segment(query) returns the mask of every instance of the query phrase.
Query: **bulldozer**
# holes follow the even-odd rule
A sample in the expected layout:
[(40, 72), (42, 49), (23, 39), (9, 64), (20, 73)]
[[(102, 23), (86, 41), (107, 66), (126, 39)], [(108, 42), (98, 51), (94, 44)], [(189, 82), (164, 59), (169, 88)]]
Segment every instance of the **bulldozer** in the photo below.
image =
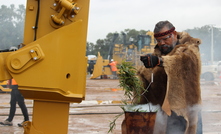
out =
[[(128, 62), (132, 62), (135, 67), (135, 68), (139, 68), (142, 64), (139, 59), (141, 55), (147, 54), (148, 53), (152, 53), (156, 44), (155, 39), (154, 41), (154, 36), (153, 32), (149, 31), (144, 35), (138, 35), (136, 39), (135, 40), (137, 41), (130, 40), (130, 43), (125, 43), (125, 41), (121, 44), (115, 44), (115, 41), (118, 36), (119, 35), (114, 35), (114, 37), (111, 43), (109, 50), (109, 56), (105, 59), (98, 53), (97, 59), (95, 64), (94, 65), (93, 70), (94, 70), (90, 78), (90, 79), (105, 78), (109, 78), (108, 75), (112, 75), (112, 73), (109, 66), (107, 65), (109, 64), (111, 59), (112, 59), (117, 62), (118, 66), (119, 65), (124, 61)], [(126, 38), (126, 34), (122, 33), (124, 38), (124, 41)]]
[(118, 34), (114, 34), (113, 37), (112, 41), (111, 42), (108, 54), (107, 59), (102, 59), (104, 58), (100, 55), (99, 51), (98, 53), (96, 61), (93, 62), (96, 62), (92, 68), (93, 68), (93, 71), (91, 75), (90, 79), (94, 79), (100, 77), (101, 79), (106, 78), (107, 78), (108, 75), (112, 75), (112, 74), (109, 64), (111, 60), (113, 57), (113, 49), (114, 49), (113, 47), (115, 42), (119, 35)]

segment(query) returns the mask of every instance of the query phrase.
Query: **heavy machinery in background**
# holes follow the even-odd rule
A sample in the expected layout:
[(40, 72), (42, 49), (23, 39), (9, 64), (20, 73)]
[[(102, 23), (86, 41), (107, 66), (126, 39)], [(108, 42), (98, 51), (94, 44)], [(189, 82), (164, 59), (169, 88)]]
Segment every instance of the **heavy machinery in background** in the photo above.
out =
[[(149, 31), (145, 34), (147, 35), (138, 35), (136, 39), (132, 39), (131, 39), (129, 43), (119, 44), (115, 44), (114, 46), (113, 55), (113, 59), (119, 63), (117, 64), (121, 64), (121, 63), (124, 59), (125, 61), (132, 62), (136, 68), (138, 68), (142, 65), (139, 59), (141, 55), (147, 54), (148, 53), (152, 53), (156, 44), (154, 40), (154, 37), (153, 32)], [(126, 39), (126, 35), (123, 36), (125, 36), (124, 38)], [(134, 40), (136, 41), (134, 42), (133, 40)]]
[(208, 63), (202, 63), (201, 72), (201, 79), (204, 79), (206, 81), (212, 81), (216, 79), (217, 78), (221, 78), (221, 61), (219, 61), (217, 62), (212, 64)]
[(94, 66), (96, 62), (97, 58), (97, 56), (95, 55), (88, 55), (87, 57), (88, 61), (87, 59), (88, 63), (87, 66), (87, 73), (92, 74), (93, 72)]
[(7, 80), (5, 81), (0, 82), (0, 93), (10, 93), (11, 91), (11, 90), (10, 86), (8, 86), (8, 81)]
[(89, 4), (89, 0), (27, 0), (24, 34), (24, 39), (20, 49), (12, 52), (8, 51), (1, 51), (0, 56), (0, 82), (14, 78), (18, 84), (19, 90), (25, 98), (33, 100), (33, 107), (32, 122), (30, 121), (25, 122), (24, 129), (24, 134), (67, 134), (68, 129), (69, 107), (71, 102), (79, 103), (85, 98), (86, 74), (87, 59), (85, 56), (88, 21)]
[(118, 63), (119, 64), (123, 63), (121, 62), (123, 61), (132, 62), (136, 68), (139, 68), (142, 64), (139, 59), (141, 55), (149, 53), (152, 53), (156, 44), (154, 40), (154, 37), (153, 32), (149, 31), (145, 34), (147, 35), (138, 35), (136, 39), (131, 39), (127, 44), (126, 38), (126, 34), (124, 33), (122, 33), (123, 37), (123, 43), (121, 44), (115, 44), (115, 41), (118, 36), (118, 34), (115, 34), (111, 43), (109, 50), (109, 54), (107, 58), (108, 59), (103, 59), (103, 57), (98, 53), (97, 59), (95, 64), (94, 65), (93, 74), (91, 75), (91, 79), (99, 78), (107, 78), (107, 76), (112, 74), (112, 73), (109, 66), (107, 65), (109, 64), (111, 59), (112, 59)]
[[(115, 42), (119, 35), (118, 34), (114, 34), (113, 37), (113, 38), (110, 45), (108, 55), (106, 59), (105, 59), (101, 56), (99, 52), (98, 53), (96, 61), (94, 60), (88, 61), (90, 62), (92, 62), (90, 63), (95, 65), (91, 66), (92, 70), (90, 79), (93, 79), (98, 77), (103, 78), (107, 78), (107, 76), (112, 74), (112, 73), (108, 64), (110, 63), (110, 61), (113, 57), (113, 47), (115, 43)], [(90, 64), (89, 65), (90, 67)]]
[[(108, 65), (112, 58), (115, 62), (116, 60), (119, 65), (124, 60), (130, 62), (132, 62), (136, 68), (139, 68), (142, 64), (139, 59), (140, 56), (148, 53), (152, 53), (156, 44), (154, 40), (154, 37), (153, 32), (149, 31), (144, 35), (138, 35), (135, 42), (131, 39), (130, 42), (126, 42), (126, 34), (122, 33), (123, 37), (124, 40), (122, 44), (115, 44), (116, 36), (113, 38), (109, 53), (109, 57), (107, 59), (103, 59), (103, 57), (98, 54), (98, 60), (94, 60), (94, 64), (93, 69), (94, 71), (91, 77), (91, 79), (102, 78), (107, 78), (107, 76), (112, 74)], [(218, 63), (211, 65), (204, 63), (202, 64), (201, 75), (201, 79), (203, 79), (206, 81), (212, 81), (216, 79), (217, 78), (221, 78), (221, 61), (218, 62)]]

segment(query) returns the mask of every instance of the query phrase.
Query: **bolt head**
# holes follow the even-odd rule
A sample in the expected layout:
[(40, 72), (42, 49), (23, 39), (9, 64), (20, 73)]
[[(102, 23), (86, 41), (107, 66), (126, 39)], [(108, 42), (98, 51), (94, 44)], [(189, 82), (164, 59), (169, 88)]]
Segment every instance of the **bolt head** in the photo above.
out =
[(33, 60), (37, 60), (39, 58), (35, 57), (34, 56)]

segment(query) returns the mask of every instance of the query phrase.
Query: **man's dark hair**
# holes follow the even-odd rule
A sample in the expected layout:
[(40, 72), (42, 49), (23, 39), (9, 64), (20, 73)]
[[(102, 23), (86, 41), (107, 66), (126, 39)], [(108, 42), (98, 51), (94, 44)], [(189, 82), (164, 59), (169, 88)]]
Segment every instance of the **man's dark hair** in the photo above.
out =
[(162, 28), (167, 27), (168, 29), (168, 30), (174, 27), (173, 24), (166, 20), (167, 21), (161, 21), (156, 24), (154, 29), (154, 33), (159, 33)]

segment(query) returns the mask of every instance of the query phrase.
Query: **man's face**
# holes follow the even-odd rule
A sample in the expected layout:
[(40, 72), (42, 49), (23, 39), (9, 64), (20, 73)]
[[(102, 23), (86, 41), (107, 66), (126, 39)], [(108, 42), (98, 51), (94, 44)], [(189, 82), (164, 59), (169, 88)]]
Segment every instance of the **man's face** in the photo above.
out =
[[(176, 31), (172, 31), (174, 32), (168, 34), (164, 36), (158, 37), (155, 38), (160, 49), (162, 53), (166, 55), (167, 54), (172, 51), (172, 50), (176, 44), (177, 42), (177, 36)], [(162, 33), (168, 31), (169, 29), (165, 27), (166, 28), (164, 28), (158, 33)]]

